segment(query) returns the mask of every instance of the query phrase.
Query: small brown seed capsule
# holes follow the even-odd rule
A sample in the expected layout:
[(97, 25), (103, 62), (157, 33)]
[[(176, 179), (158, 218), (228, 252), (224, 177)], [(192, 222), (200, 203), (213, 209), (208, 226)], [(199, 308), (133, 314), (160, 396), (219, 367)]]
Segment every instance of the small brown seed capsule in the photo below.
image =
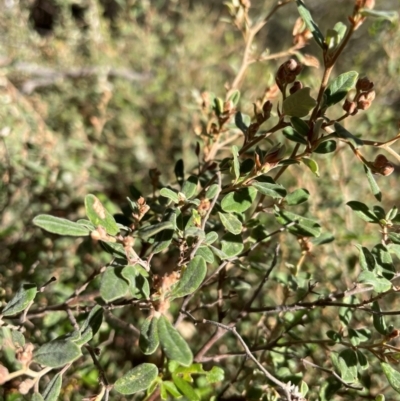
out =
[(303, 84), (299, 81), (295, 81), (290, 89), (290, 94), (292, 94), (303, 88)]
[(359, 79), (358, 80), (356, 84), (356, 88), (359, 92), (360, 91), (364, 92), (372, 90), (375, 84), (366, 77), (364, 77)]
[(342, 107), (348, 114), (353, 115), (357, 113), (357, 104), (354, 102), (350, 101), (347, 99), (346, 99)]

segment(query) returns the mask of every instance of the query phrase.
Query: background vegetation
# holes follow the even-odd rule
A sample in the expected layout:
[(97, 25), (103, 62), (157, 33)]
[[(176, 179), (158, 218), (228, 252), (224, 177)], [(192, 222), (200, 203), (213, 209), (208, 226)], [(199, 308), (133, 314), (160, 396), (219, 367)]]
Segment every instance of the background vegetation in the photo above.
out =
[[(196, 145), (208, 122), (203, 105), (215, 96), (223, 98), (239, 73), (245, 48), (241, 32), (235, 25), (226, 5), (216, 1), (56, 0), (37, 0), (28, 2), (5, 0), (0, 18), (0, 185), (0, 295), (4, 306), (24, 281), (43, 284), (53, 276), (58, 280), (37, 297), (38, 309), (62, 302), (97, 269), (109, 261), (108, 255), (89, 239), (62, 238), (46, 234), (31, 223), (36, 214), (46, 213), (75, 221), (85, 216), (84, 196), (94, 192), (110, 212), (117, 213), (128, 206), (126, 196), (134, 197), (135, 188), (145, 195), (151, 195), (153, 190), (149, 169), (159, 169), (161, 184), (176, 183), (174, 164), (183, 158), (188, 173), (197, 169)], [(305, 259), (295, 237), (285, 234), (271, 292), (260, 303), (291, 298), (284, 288), (295, 291), (306, 282), (322, 282), (322, 294), (351, 288), (360, 271), (356, 243), (368, 247), (380, 241), (379, 231), (356, 217), (345, 204), (351, 200), (361, 200), (370, 205), (376, 203), (370, 191), (362, 166), (342, 143), (332, 155), (324, 156), (320, 179), (295, 166), (283, 174), (281, 182), (289, 191), (306, 187), (311, 195), (310, 212), (335, 238), (334, 242), (318, 247)], [(370, 109), (346, 120), (345, 127), (354, 134), (382, 142), (397, 135), (400, 104), (400, 33), (398, 23), (379, 19), (368, 19), (352, 38), (335, 67), (334, 76), (353, 69), (375, 83), (376, 98)], [(293, 56), (306, 65), (301, 76), (304, 85), (317, 89), (321, 78), (321, 54), (312, 40), (302, 49), (294, 48), (292, 31), (299, 14), (294, 3), (281, 8), (254, 38), (252, 51), (266, 60), (250, 64), (238, 86), (242, 94), (238, 110), (253, 116), (253, 103), (260, 104), (269, 99), (274, 103), (273, 115), (280, 97), (274, 86), (276, 72), (280, 64)], [(120, 321), (130, 321), (136, 328), (144, 313), (131, 309), (109, 314), (100, 330), (98, 344), (108, 348), (101, 362), (109, 377), (117, 378), (120, 372), (145, 360), (134, 344), (135, 330), (127, 331)], [(42, 344), (71, 330), (63, 312), (36, 315), (26, 326), (29, 342)], [(89, 357), (63, 383), (62, 397), (66, 400), (77, 400), (94, 392), (98, 373)], [(353, 7), (352, 2), (335, 0), (324, 2), (315, 0), (306, 2), (324, 32), (339, 20), (345, 22)], [(322, 398), (320, 378), (313, 370), (306, 370), (285, 351), (284, 355), (270, 353), (264, 360), (276, 366), (281, 378), (305, 371), (303, 379), (315, 393), (310, 399)], [(244, 271), (231, 277), (226, 294), (232, 296), (232, 304), (239, 302), (257, 282), (258, 276)], [(398, 160), (392, 160), (395, 164), (395, 174), (377, 179), (383, 193), (383, 208), (398, 206)], [(380, 392), (392, 397), (386, 379), (371, 367), (363, 398), (372, 399)], [(314, 316), (313, 335), (322, 338), (331, 327), (337, 311), (324, 309)], [(225, 396), (234, 398), (252, 386), (254, 365), (246, 364), (242, 378), (225, 390)], [(253, 0), (248, 14), (254, 19), (267, 15), (276, 2)], [(189, 322), (181, 328), (185, 338), (207, 337), (207, 327), (196, 328)], [(22, 399), (16, 381), (8, 382), (2, 391), (5, 401)], [(288, 313), (278, 317), (265, 315), (265, 336), (279, 318), (286, 323), (297, 317)], [(237, 348), (234, 336), (215, 349), (216, 354)], [(399, 9), (400, 0), (378, 1), (380, 10)], [(222, 361), (226, 377), (232, 380), (239, 365)], [(395, 310), (396, 293), (386, 298), (382, 309)], [(159, 257), (158, 270), (169, 271), (171, 259)], [(300, 269), (298, 281), (286, 286), (295, 265)], [(265, 249), (256, 256), (262, 264), (272, 255), (272, 246), (267, 253)], [(371, 325), (371, 317), (360, 316), (354, 326)], [(321, 347), (303, 352), (314, 352), (322, 361), (327, 351)], [(350, 389), (344, 389), (337, 399), (354, 399)], [(98, 289), (98, 282), (93, 281), (88, 292), (89, 299)], [(259, 321), (249, 321), (241, 328), (242, 335)], [(217, 157), (230, 157), (231, 142)], [(363, 155), (372, 161), (378, 153), (372, 148)], [(390, 316), (390, 323), (398, 327), (398, 316)], [(255, 379), (254, 389), (266, 391)], [(8, 358), (3, 348), (1, 359)], [(114, 399), (131, 399), (116, 395)], [(335, 329), (341, 330), (337, 319)]]

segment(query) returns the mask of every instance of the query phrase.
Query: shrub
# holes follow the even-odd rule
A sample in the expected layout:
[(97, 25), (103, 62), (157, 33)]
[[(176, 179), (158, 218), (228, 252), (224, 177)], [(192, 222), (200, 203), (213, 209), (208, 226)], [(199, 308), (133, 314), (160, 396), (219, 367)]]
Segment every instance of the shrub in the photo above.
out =
[[(369, 17), (394, 22), (396, 13), (375, 11), (373, 1), (356, 0), (347, 25), (339, 21), (324, 35), (301, 0), (295, 1), (300, 15), (293, 29), (294, 44), (283, 55), (297, 55), (280, 64), (274, 76), (275, 81), (254, 104), (252, 117), (239, 110), (242, 83), (252, 63), (282, 57), (282, 53), (255, 55), (252, 49), (254, 37), (278, 10), (293, 2), (281, 1), (262, 20), (250, 20), (250, 1), (240, 0), (227, 3), (232, 23), (244, 34), (245, 46), (242, 62), (224, 98), (207, 91), (197, 93), (200, 116), (192, 149), (197, 166), (187, 169), (182, 158), (169, 168), (176, 174), (170, 185), (163, 185), (158, 168), (149, 170), (151, 185), (145, 193), (132, 185), (126, 203), (121, 203), (119, 212), (105, 197), (87, 194), (84, 202), (86, 218), (73, 220), (42, 213), (34, 218), (33, 224), (53, 234), (78, 238), (70, 252), (96, 266), (90, 273), (76, 271), (74, 292), (61, 284), (52, 295), (53, 276), (42, 284), (23, 282), (1, 311), (0, 321), (4, 362), (0, 367), (0, 383), (12, 386), (17, 379), (19, 395), (32, 393), (32, 400), (56, 400), (62, 392), (67, 399), (74, 391), (95, 400), (122, 399), (133, 394), (139, 399), (203, 399), (322, 400), (363, 398), (381, 400), (400, 392), (400, 372), (395, 368), (400, 350), (395, 343), (399, 335), (392, 317), (400, 312), (393, 309), (398, 275), (392, 255), (400, 258), (400, 236), (395, 229), (400, 220), (397, 207), (388, 207), (382, 202), (387, 191), (385, 180), (396, 168), (383, 152), (399, 161), (400, 157), (393, 148), (400, 135), (379, 141), (353, 131), (345, 124), (372, 106), (375, 96), (374, 83), (354, 69), (333, 77), (332, 72), (352, 36)], [(370, 195), (361, 181), (356, 183), (359, 189), (344, 206), (340, 192), (352, 187), (335, 169), (334, 159), (347, 151), (352, 157), (350, 177), (367, 182)], [(299, 52), (312, 39), (322, 55), (323, 73), (321, 80), (302, 76), (304, 66), (317, 66), (317, 58)], [(329, 208), (351, 214), (367, 223), (369, 232), (353, 233), (353, 226), (334, 213), (323, 214)], [(347, 250), (352, 239), (364, 237), (365, 242), (356, 244), (357, 258)], [(377, 153), (371, 157), (364, 149), (369, 147)], [(362, 169), (364, 177), (352, 172)]]

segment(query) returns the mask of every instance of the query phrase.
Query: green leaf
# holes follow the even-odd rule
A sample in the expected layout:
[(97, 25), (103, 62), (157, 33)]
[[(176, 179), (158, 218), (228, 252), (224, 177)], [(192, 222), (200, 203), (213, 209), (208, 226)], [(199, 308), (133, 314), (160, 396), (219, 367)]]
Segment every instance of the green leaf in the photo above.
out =
[(70, 221), (66, 219), (60, 218), (54, 216), (41, 214), (37, 216), (33, 219), (33, 223), (37, 226), (51, 233), (67, 236), (86, 236), (90, 234), (90, 229), (83, 225), (75, 222)]
[(158, 323), (158, 317), (149, 317), (145, 319), (140, 329), (139, 346), (142, 351), (145, 355), (149, 355), (154, 353), (159, 346)]
[(228, 231), (234, 234), (240, 234), (242, 230), (242, 224), (240, 220), (234, 215), (230, 213), (224, 213), (218, 212), (220, 218), (223, 225), (226, 229)]
[(42, 393), (42, 394), (44, 401), (57, 401), (60, 393), (61, 392), (62, 380), (62, 376), (58, 372), (48, 384)]
[(103, 316), (103, 308), (99, 305), (95, 305), (84, 322), (80, 329), (80, 338), (74, 341), (79, 347), (86, 343), (90, 341), (97, 332), (102, 324)]
[(211, 231), (206, 234), (206, 235), (204, 243), (208, 245), (210, 245), (215, 242), (218, 238), (218, 234), (214, 231)]
[(358, 363), (362, 371), (368, 369), (369, 365), (368, 360), (364, 353), (359, 349), (356, 350), (358, 361)]
[(212, 251), (208, 248), (209, 247), (204, 245), (199, 247), (196, 253), (196, 256), (200, 256), (204, 258), (204, 260), (208, 263), (213, 263), (214, 261), (214, 255)]
[(176, 374), (173, 374), (172, 377), (174, 383), (181, 393), (185, 396), (191, 401), (200, 401), (200, 398), (195, 391), (191, 385), (186, 381), (180, 377)]
[(224, 370), (221, 368), (217, 366), (213, 366), (211, 370), (207, 372), (207, 377), (206, 375), (207, 382), (211, 384), (213, 383), (222, 382), (224, 379)]
[(318, 177), (320, 176), (319, 171), (319, 167), (316, 161), (312, 159), (307, 157), (300, 158), (302, 159), (300, 160)]
[(387, 363), (382, 362), (381, 365), (383, 371), (390, 385), (396, 392), (400, 394), (400, 373), (396, 370), (393, 368)]
[(363, 270), (372, 271), (374, 270), (376, 266), (376, 262), (375, 258), (372, 254), (367, 248), (363, 247), (360, 245), (356, 245), (356, 246), (359, 251), (359, 260), (360, 266)]
[(158, 223), (141, 228), (138, 232), (139, 237), (145, 240), (146, 240), (164, 230), (174, 229), (175, 228), (173, 222), (169, 221), (165, 221)]
[(168, 359), (174, 360), (178, 362), (183, 366), (187, 366), (191, 365), (193, 358), (192, 353), (188, 345), (179, 333), (172, 325), (165, 316), (161, 315), (158, 321), (158, 330), (160, 343), (163, 350)]
[(128, 281), (123, 277), (121, 273), (124, 267), (125, 266), (109, 266), (105, 271), (102, 276), (100, 286), (100, 294), (104, 301), (108, 303), (123, 297), (127, 294), (129, 287)]
[(342, 336), (337, 332), (332, 330), (328, 330), (326, 333), (327, 337), (328, 337), (333, 341), (337, 343), (341, 342), (342, 340)]
[(355, 149), (359, 148), (359, 147), (363, 146), (364, 142), (360, 139), (352, 134), (348, 131), (342, 126), (339, 123), (335, 122), (334, 125), (335, 131), (335, 135), (339, 138), (345, 139), (347, 141), (352, 144)]
[(197, 177), (192, 175), (185, 181), (182, 187), (182, 193), (185, 195), (186, 199), (189, 199), (195, 195), (197, 190), (198, 183), (198, 179)]
[(314, 21), (309, 11), (301, 0), (296, 0), (298, 11), (301, 17), (305, 23), (307, 27), (311, 32), (317, 44), (323, 49), (324, 49), (324, 44), (325, 40), (323, 35), (317, 25)]
[(204, 259), (200, 256), (195, 256), (190, 262), (186, 268), (182, 270), (181, 276), (177, 285), (171, 293), (171, 297), (176, 298), (183, 297), (187, 295), (192, 294), (201, 284), (206, 276), (207, 270), (206, 264)]
[(354, 88), (358, 78), (358, 73), (355, 71), (350, 71), (340, 75), (333, 80), (329, 85), (325, 91), (325, 106), (328, 107), (337, 103), (338, 103), (345, 98), (350, 90)]
[(34, 393), (31, 398), (31, 401), (44, 401), (44, 399), (41, 394), (37, 393)]
[(236, 112), (235, 117), (235, 125), (245, 134), (246, 134), (248, 129), (248, 125), (245, 122), (245, 116), (240, 112)]
[(388, 280), (384, 278), (380, 277), (378, 277), (372, 272), (368, 270), (363, 270), (360, 274), (357, 281), (361, 283), (366, 283), (364, 284), (372, 285), (377, 293), (380, 293), (388, 291), (392, 287), (392, 283)]
[(355, 351), (351, 349), (345, 349), (339, 353), (338, 364), (339, 362), (339, 368), (341, 375), (342, 379), (347, 383), (354, 383), (357, 379), (357, 366), (358, 362), (357, 355)]
[(123, 267), (121, 272), (121, 276), (126, 279), (129, 283), (129, 287), (128, 289), (129, 293), (132, 297), (141, 299), (142, 298), (148, 299), (150, 296), (150, 288), (149, 283), (147, 279), (148, 275), (147, 271), (144, 268), (138, 264), (134, 265), (128, 265)]
[(175, 203), (179, 203), (179, 201), (178, 194), (170, 189), (165, 187), (160, 190), (160, 195), (166, 198), (171, 200)]
[(307, 138), (298, 133), (298, 132), (291, 127), (286, 127), (282, 132), (285, 137), (290, 140), (294, 142), (306, 145), (308, 144)]
[(373, 323), (375, 328), (380, 334), (385, 335), (387, 334), (388, 328), (385, 321), (384, 317), (385, 316), (380, 314), (381, 310), (378, 302), (376, 301), (375, 300), (372, 304), (372, 308), (371, 306), (372, 311), (376, 312), (378, 312), (373, 314)]
[(236, 191), (228, 194), (222, 199), (221, 204), (222, 210), (230, 214), (230, 212), (241, 213), (245, 211), (250, 208), (256, 198), (257, 192), (256, 188), (248, 187), (247, 188), (243, 188)]
[(288, 195), (285, 199), (286, 203), (290, 206), (298, 205), (305, 202), (309, 199), (310, 194), (308, 190), (307, 189), (299, 188), (294, 191)]
[(229, 97), (229, 99), (227, 100), (231, 101), (234, 107), (237, 106), (238, 103), (240, 99), (240, 91), (238, 90), (234, 90)]
[(219, 190), (220, 190), (219, 185), (215, 184), (212, 184), (208, 189), (206, 192), (206, 198), (211, 200), (212, 199), (218, 194)]
[(96, 227), (101, 226), (104, 228), (109, 235), (115, 235), (119, 233), (119, 229), (116, 222), (114, 218), (104, 207), (100, 201), (96, 196), (90, 194), (85, 197), (85, 202), (86, 214), (89, 219)]
[(4, 316), (10, 316), (20, 312), (26, 309), (32, 300), (33, 301), (36, 295), (37, 291), (37, 285), (30, 283), (24, 283), (20, 288), (11, 300), (6, 305), (1, 313)]
[(145, 390), (150, 387), (150, 386), (157, 377), (158, 375), (158, 369), (156, 365), (149, 363), (143, 363), (130, 370), (123, 376), (116, 381), (114, 385), (114, 389), (121, 394), (128, 395), (136, 393)]
[(281, 185), (276, 183), (271, 177), (267, 176), (263, 176), (256, 179), (258, 180), (252, 181), (251, 186), (257, 189), (261, 194), (269, 196), (275, 199), (279, 199), (285, 197), (287, 193), (286, 189)]
[(368, 207), (368, 206), (361, 202), (355, 201), (349, 201), (351, 202), (347, 202), (347, 206), (349, 206), (356, 214), (359, 217), (365, 221), (370, 223), (374, 223), (379, 224), (379, 220), (375, 215)]
[(383, 19), (389, 20), (389, 21), (393, 23), (394, 22), (399, 18), (399, 16), (398, 12), (394, 11), (380, 11), (371, 9), (363, 8), (359, 11), (361, 15), (368, 17)]
[(381, 201), (382, 199), (382, 194), (380, 189), (376, 182), (376, 181), (372, 173), (370, 168), (368, 166), (364, 165), (364, 170), (367, 176), (368, 181), (372, 192), (375, 197), (378, 201)]
[(175, 384), (171, 381), (162, 381), (161, 386), (162, 387), (164, 388), (164, 391), (166, 391), (171, 394), (174, 400), (175, 399), (182, 397), (182, 395), (178, 390)]
[(33, 355), (34, 361), (42, 365), (50, 367), (55, 368), (61, 367), (75, 360), (81, 355), (81, 351), (80, 347), (71, 341), (59, 340), (55, 340), (41, 346), (40, 348), (35, 351)]
[(240, 167), (239, 158), (238, 147), (234, 145), (231, 149), (232, 149), (233, 159), (233, 167), (236, 181), (240, 176)]
[(321, 230), (321, 226), (315, 221), (293, 213), (289, 212), (285, 210), (281, 210), (275, 205), (275, 216), (278, 222), (283, 225), (290, 224), (288, 223), (296, 222), (296, 224), (288, 228), (288, 231), (296, 235), (316, 237), (320, 236)]
[(314, 151), (314, 153), (321, 154), (326, 154), (334, 152), (336, 149), (337, 145), (335, 140), (330, 140), (320, 143)]
[(307, 123), (307, 122), (297, 117), (292, 117), (290, 120), (293, 127), (297, 132), (298, 133), (304, 137), (307, 137), (309, 132), (310, 128)]
[(377, 264), (376, 271), (381, 274), (386, 278), (390, 280), (395, 276), (396, 270), (393, 263), (393, 260), (388, 249), (384, 244), (378, 244), (374, 246), (371, 252), (374, 256), (376, 260)]
[(235, 256), (236, 256), (242, 252), (244, 248), (243, 239), (241, 235), (234, 235), (230, 233), (227, 233), (222, 237), (221, 242), (221, 249), (223, 253), (226, 256), (222, 259), (231, 258)]
[(289, 96), (283, 101), (282, 110), (283, 114), (290, 116), (299, 117), (304, 117), (308, 115), (311, 110), (315, 107), (316, 103), (315, 99), (310, 96), (310, 92), (311, 88), (307, 87), (299, 90), (293, 94)]
[(156, 254), (168, 248), (172, 241), (174, 233), (174, 230), (176, 227), (177, 210), (169, 208), (165, 212), (163, 222), (168, 222), (172, 223), (173, 228), (164, 230), (158, 233), (155, 238), (152, 251), (155, 255)]

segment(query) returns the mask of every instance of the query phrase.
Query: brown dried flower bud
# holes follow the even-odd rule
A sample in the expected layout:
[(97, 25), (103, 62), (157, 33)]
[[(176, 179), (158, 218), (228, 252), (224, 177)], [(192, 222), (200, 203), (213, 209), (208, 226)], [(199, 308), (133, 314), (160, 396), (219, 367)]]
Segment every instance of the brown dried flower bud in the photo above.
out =
[(394, 170), (394, 166), (384, 155), (380, 154), (375, 158), (375, 160), (372, 165), (374, 172), (374, 173), (386, 176), (390, 175)]
[(357, 11), (362, 8), (371, 9), (373, 9), (375, 5), (375, 0), (356, 0), (355, 5), (355, 10)]
[(273, 106), (272, 102), (268, 101), (266, 101), (263, 105), (262, 107), (264, 119), (266, 120), (270, 118), (271, 112)]
[(357, 80), (356, 87), (357, 91), (366, 92), (372, 90), (375, 84), (366, 77), (364, 77)]
[(19, 392), (24, 395), (28, 393), (33, 386), (34, 386), (36, 381), (33, 379), (26, 379), (19, 384)]
[(31, 343), (26, 343), (23, 348), (21, 348), (17, 351), (16, 356), (18, 361), (25, 367), (29, 366), (33, 358), (34, 345)]
[(251, 3), (250, 0), (240, 0), (240, 3), (242, 7), (247, 8), (247, 9), (251, 7)]
[(346, 99), (342, 107), (347, 113), (351, 115), (355, 115), (357, 112), (357, 104), (354, 102), (350, 101), (347, 99)]
[(392, 339), (399, 337), (400, 333), (400, 331), (398, 329), (394, 329), (392, 332), (387, 335), (387, 338), (391, 340)]
[(282, 66), (287, 73), (294, 72), (298, 66), (298, 64), (296, 60), (294, 59), (289, 59), (289, 60), (283, 63)]
[(303, 84), (299, 81), (295, 81), (290, 89), (290, 94), (293, 94), (299, 90), (303, 88)]
[(8, 369), (4, 366), (0, 364), (0, 385), (4, 384), (8, 379), (9, 373)]
[(361, 94), (357, 103), (357, 108), (363, 110), (367, 110), (371, 105), (375, 97), (375, 92), (376, 91), (372, 90), (371, 91), (364, 93)]

